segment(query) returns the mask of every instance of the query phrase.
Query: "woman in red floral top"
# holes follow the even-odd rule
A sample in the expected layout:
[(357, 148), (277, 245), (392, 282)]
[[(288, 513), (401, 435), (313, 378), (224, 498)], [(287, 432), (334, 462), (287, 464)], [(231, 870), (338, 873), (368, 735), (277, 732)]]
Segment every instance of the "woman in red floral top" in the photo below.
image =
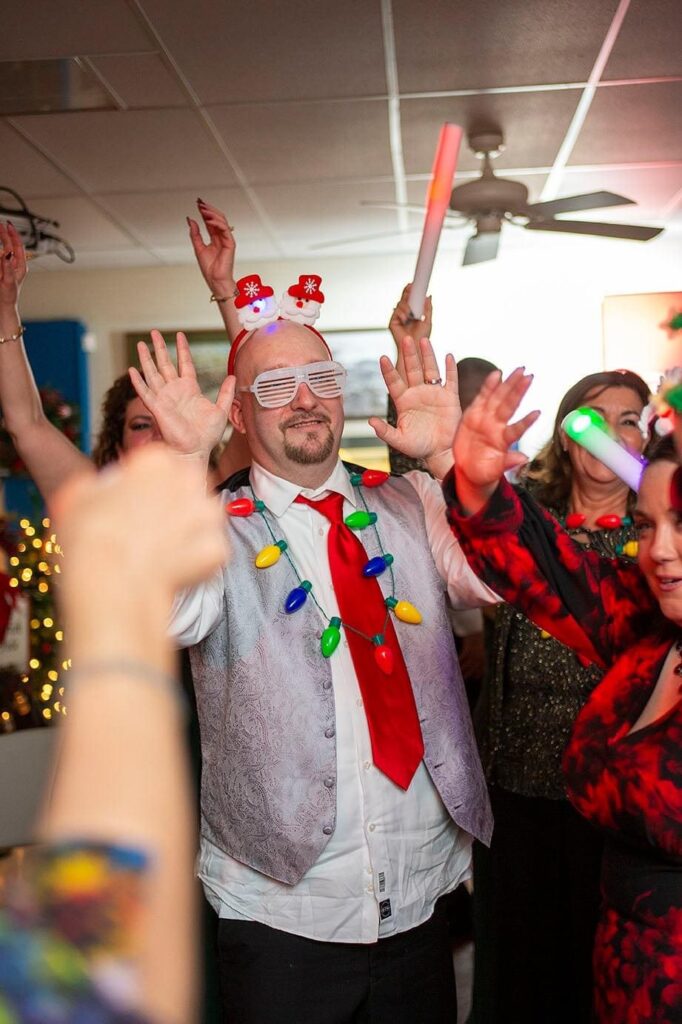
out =
[(598, 1020), (608, 1024), (678, 1024), (682, 1019), (682, 615), (682, 515), (670, 505), (670, 482), (679, 463), (672, 441), (662, 441), (644, 473), (635, 516), (639, 534), (638, 567), (608, 561), (580, 548), (526, 493), (517, 494), (503, 478), (504, 471), (524, 458), (508, 450), (538, 415), (533, 412), (515, 424), (508, 425), (532, 380), (519, 369), (504, 383), (494, 374), (464, 416), (455, 441), (455, 473), (445, 484), (450, 520), (471, 563), (490, 586), (554, 636), (607, 671), (579, 715), (563, 761), (569, 797), (581, 813), (604, 829), (607, 837), (603, 863), (601, 920), (595, 941), (595, 997)]

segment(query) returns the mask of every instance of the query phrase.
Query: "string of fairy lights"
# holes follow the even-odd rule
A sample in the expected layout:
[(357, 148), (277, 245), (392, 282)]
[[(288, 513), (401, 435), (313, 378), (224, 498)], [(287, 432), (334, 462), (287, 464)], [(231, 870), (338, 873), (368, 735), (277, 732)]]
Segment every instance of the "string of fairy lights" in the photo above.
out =
[(63, 553), (55, 533), (51, 532), (51, 520), (45, 516), (37, 528), (28, 518), (22, 518), (19, 523), (22, 533), (14, 554), (9, 559), (11, 576), (9, 582), (10, 587), (21, 591), (30, 601), (29, 659), (27, 669), (21, 676), (21, 681), (30, 691), (34, 705), (38, 705), (42, 717), (48, 722), (56, 716), (66, 715), (64, 678), (71, 664), (62, 647), (64, 635), (58, 620), (53, 590), (54, 576), (61, 573), (59, 561)]

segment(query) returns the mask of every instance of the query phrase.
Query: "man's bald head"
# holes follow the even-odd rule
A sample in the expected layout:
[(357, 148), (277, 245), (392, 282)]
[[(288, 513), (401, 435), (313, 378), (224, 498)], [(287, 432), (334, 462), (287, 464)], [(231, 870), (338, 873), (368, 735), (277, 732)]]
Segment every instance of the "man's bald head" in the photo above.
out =
[(289, 320), (277, 320), (255, 330), (243, 340), (236, 355), (235, 364), (235, 374), (237, 378), (237, 387), (248, 386), (258, 374), (266, 370), (324, 360), (331, 358), (329, 350), (320, 336), (306, 327)]

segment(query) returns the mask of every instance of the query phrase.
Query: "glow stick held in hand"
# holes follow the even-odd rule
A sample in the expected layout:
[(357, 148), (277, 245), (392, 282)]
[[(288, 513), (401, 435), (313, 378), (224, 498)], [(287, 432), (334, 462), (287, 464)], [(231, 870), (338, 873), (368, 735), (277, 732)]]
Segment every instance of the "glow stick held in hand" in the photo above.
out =
[(428, 287), (445, 216), (449, 206), (458, 154), (462, 135), (462, 127), (451, 123), (446, 123), (442, 126), (435, 156), (427, 200), (427, 206), (422, 237), (409, 299), (410, 308), (413, 318), (418, 319), (422, 317)]
[(638, 491), (642, 474), (648, 462), (643, 457), (622, 445), (610, 435), (604, 418), (594, 409), (584, 407), (572, 411), (564, 419), (561, 426), (569, 438), (577, 443), (606, 466), (633, 490)]

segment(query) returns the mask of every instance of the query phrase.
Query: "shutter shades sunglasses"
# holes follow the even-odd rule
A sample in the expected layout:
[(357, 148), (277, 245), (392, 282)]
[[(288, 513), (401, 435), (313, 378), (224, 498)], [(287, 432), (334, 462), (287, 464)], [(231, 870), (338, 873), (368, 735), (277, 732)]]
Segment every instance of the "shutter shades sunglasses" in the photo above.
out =
[(346, 377), (346, 369), (340, 364), (333, 361), (322, 361), (301, 366), (281, 368), (265, 371), (257, 376), (251, 386), (239, 388), (239, 392), (252, 392), (259, 404), (265, 408), (276, 408), (288, 405), (294, 398), (301, 383), (305, 383), (316, 396), (322, 398), (336, 398), (343, 394)]

